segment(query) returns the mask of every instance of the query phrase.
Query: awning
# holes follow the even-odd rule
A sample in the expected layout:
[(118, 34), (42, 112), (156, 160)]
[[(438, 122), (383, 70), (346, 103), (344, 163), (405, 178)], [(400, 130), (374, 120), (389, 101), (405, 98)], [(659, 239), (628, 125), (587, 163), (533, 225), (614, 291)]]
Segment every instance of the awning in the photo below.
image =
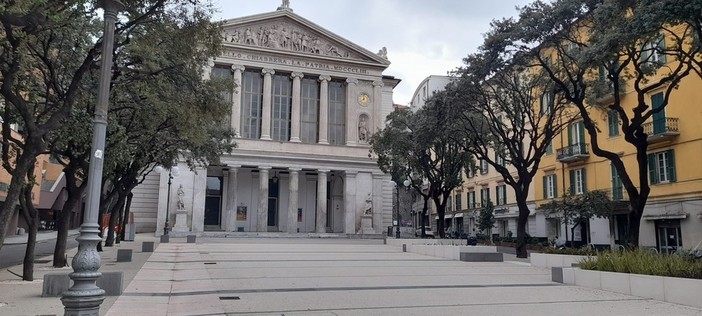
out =
[(447, 219), (451, 219), (453, 216), (453, 214), (445, 214), (444, 218)]
[(458, 213), (453, 216), (457, 218), (461, 218), (463, 217), (463, 213)]
[(684, 213), (685, 214), (661, 214), (649, 215), (645, 215), (642, 217), (646, 220), (657, 220), (678, 219), (683, 219), (687, 218), (688, 214)]

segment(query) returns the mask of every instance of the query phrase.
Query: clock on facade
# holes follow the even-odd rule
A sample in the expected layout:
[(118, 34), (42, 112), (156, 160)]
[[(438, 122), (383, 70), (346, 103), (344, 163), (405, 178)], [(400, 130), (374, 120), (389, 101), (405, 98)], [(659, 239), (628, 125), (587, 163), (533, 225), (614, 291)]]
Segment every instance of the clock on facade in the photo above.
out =
[(358, 97), (358, 101), (360, 105), (365, 106), (369, 105), (370, 99), (369, 95), (365, 93), (361, 93)]

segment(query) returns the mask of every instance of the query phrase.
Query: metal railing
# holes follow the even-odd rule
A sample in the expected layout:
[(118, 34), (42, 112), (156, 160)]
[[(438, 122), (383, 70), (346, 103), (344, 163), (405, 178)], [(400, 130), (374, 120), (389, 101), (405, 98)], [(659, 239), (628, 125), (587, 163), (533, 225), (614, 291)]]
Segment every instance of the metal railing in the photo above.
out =
[(557, 149), (557, 159), (562, 160), (576, 156), (589, 156), (588, 145), (587, 143), (577, 143), (569, 146)]

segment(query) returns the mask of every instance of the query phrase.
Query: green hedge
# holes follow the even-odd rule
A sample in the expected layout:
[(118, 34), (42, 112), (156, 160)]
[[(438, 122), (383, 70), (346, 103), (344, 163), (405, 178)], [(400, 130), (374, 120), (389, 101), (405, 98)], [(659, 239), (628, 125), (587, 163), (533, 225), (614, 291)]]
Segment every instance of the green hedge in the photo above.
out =
[(702, 260), (694, 259), (688, 254), (661, 255), (647, 250), (636, 250), (632, 251), (613, 251), (601, 252), (595, 257), (590, 257), (581, 262), (581, 269), (615, 272), (649, 275), (686, 278), (702, 279)]

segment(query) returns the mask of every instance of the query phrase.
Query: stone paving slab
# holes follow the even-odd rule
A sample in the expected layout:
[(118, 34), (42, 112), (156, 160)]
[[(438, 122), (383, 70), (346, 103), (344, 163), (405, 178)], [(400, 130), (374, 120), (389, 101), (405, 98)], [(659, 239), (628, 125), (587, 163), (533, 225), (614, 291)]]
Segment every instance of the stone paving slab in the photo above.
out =
[(198, 244), (173, 243), (161, 244), (129, 285), (122, 296), (112, 305), (107, 315), (381, 315), (585, 315), (702, 315), (702, 310), (684, 306), (603, 291), (559, 284), (550, 281), (550, 270), (532, 267), (522, 262), (505, 262), (495, 263), (454, 261), (402, 252), (401, 248), (370, 241), (346, 240), (262, 239), (198, 238)]

